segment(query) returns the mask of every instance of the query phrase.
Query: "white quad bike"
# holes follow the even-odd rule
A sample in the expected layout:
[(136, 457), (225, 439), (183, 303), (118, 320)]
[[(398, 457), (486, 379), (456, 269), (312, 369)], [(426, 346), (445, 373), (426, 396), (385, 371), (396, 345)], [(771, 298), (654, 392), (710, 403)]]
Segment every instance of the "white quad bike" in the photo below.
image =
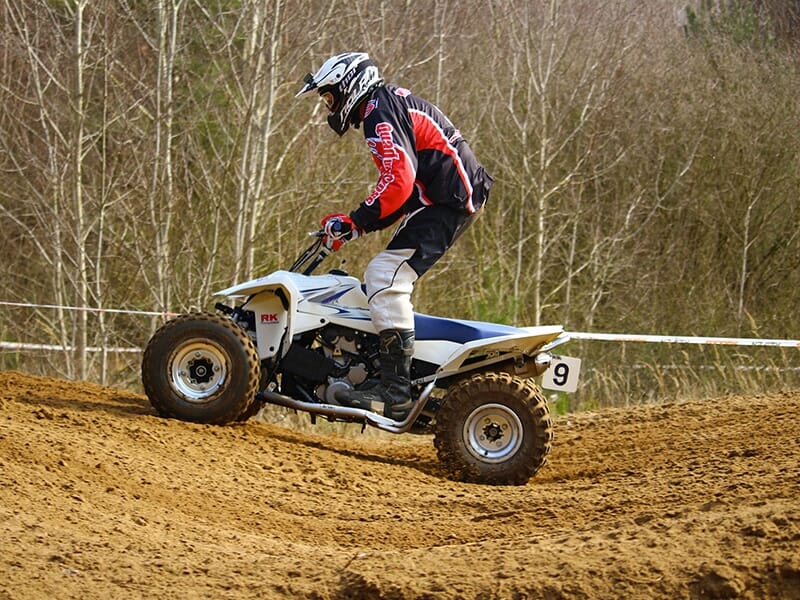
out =
[(411, 373), (414, 407), (402, 422), (383, 416), (382, 404), (369, 410), (341, 405), (336, 399), (336, 392), (376, 385), (379, 378), (379, 340), (369, 315), (367, 300), (362, 282), (337, 269), (323, 275), (310, 274), (330, 254), (317, 231), (315, 241), (290, 268), (217, 292), (217, 296), (245, 299), (236, 307), (216, 303), (217, 313), (184, 314), (167, 322), (151, 338), (143, 355), (142, 378), (146, 395), (160, 416), (199, 423), (222, 424), (249, 419), (266, 403), (310, 413), (313, 424), (318, 414), (332, 421), (359, 423), (394, 433), (433, 433), (438, 459), (449, 477), (460, 481), (499, 485), (524, 485), (545, 463), (554, 436), (546, 398), (533, 378), (543, 375), (542, 386), (574, 392), (580, 364), (579, 359), (553, 356), (549, 351), (568, 340), (561, 326), (517, 327), (415, 314), (415, 342)]

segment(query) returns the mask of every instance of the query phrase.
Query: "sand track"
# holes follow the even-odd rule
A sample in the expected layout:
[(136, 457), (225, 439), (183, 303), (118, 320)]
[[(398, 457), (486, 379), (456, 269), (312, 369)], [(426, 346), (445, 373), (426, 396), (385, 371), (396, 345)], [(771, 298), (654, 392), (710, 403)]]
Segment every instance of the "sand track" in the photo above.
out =
[(442, 477), (430, 437), (400, 436), (348, 438), (296, 431), (256, 421), (225, 427), (204, 426), (157, 418), (145, 398), (122, 390), (0, 371), (0, 600), (26, 598), (364, 598), (407, 599), (638, 598), (800, 598), (800, 392), (612, 410), (557, 419), (554, 447), (548, 463), (526, 486), (501, 488), (455, 483)]

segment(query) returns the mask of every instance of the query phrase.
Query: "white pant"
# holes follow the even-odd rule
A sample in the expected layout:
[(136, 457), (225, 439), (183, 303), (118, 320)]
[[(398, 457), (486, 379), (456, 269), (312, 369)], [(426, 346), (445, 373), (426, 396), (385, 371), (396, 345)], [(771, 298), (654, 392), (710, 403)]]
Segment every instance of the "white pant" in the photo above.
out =
[(411, 302), (411, 294), (418, 275), (407, 262), (416, 250), (412, 249), (388, 249), (381, 252), (370, 261), (365, 272), (365, 279), (371, 319), (378, 333), (388, 329), (407, 330), (414, 330), (413, 306)]

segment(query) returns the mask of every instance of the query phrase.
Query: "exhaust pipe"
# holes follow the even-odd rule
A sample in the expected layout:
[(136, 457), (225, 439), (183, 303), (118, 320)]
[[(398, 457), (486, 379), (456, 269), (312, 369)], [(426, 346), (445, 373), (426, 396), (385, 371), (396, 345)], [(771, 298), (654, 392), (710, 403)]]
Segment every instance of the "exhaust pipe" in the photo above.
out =
[(301, 401), (285, 395), (265, 390), (256, 395), (257, 399), (268, 403), (323, 416), (340, 418), (351, 421), (360, 422), (391, 433), (404, 433), (410, 430), (417, 418), (421, 413), (435, 384), (435, 380), (428, 383), (413, 406), (407, 417), (401, 422), (386, 417), (368, 410), (344, 406)]

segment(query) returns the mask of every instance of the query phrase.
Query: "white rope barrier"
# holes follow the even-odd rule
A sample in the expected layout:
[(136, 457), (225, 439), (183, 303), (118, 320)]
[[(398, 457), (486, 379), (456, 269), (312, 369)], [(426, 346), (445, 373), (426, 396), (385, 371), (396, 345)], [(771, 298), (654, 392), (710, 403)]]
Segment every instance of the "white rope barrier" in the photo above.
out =
[(171, 317), (178, 316), (180, 313), (149, 311), (118, 309), (114, 309), (91, 307), (76, 307), (61, 305), (24, 303), (3, 301), (0, 301), (0, 305), (7, 306), (31, 308), (38, 308), (55, 309), (86, 312), (126, 314), (152, 316), (164, 316)]
[(572, 339), (624, 342), (673, 343), (686, 344), (718, 345), (735, 346), (754, 346), (777, 347), (800, 348), (800, 340), (782, 339), (736, 338), (688, 336), (644, 335), (630, 334), (600, 333), (567, 332), (568, 336)]
[[(619, 342), (690, 344), (735, 346), (800, 348), (800, 340), (784, 339), (738, 338), (693, 336), (681, 336), (574, 332), (565, 332), (571, 339), (578, 340), (610, 341)], [(175, 317), (180, 313), (88, 307), (76, 307), (60, 305), (0, 301), (0, 305), (15, 307), (49, 309), (149, 316)], [(0, 348), (15, 350), (45, 350), (72, 351), (76, 348), (58, 345), (28, 344), (16, 342), (0, 341)], [(140, 348), (108, 348), (88, 347), (86, 351), (97, 352), (105, 351), (110, 352), (130, 353), (141, 352)]]
[[(175, 317), (180, 313), (121, 309), (114, 309), (94, 307), (79, 307), (51, 304), (43, 304), (0, 301), (0, 306), (75, 311), (84, 312), (123, 314), (147, 316)], [(0, 340), (0, 349), (15, 350), (37, 350), (70, 352), (78, 350), (73, 346), (53, 345), (4, 341)], [(124, 347), (99, 347), (91, 346), (84, 350), (91, 352), (136, 353), (142, 353), (142, 348)]]
[[(78, 349), (73, 346), (51, 345), (41, 344), (0, 341), (0, 349), (17, 350), (43, 350), (50, 351), (71, 352)], [(143, 351), (139, 348), (113, 347), (102, 347), (90, 346), (85, 348), (86, 351), (91, 352), (126, 353), (140, 353)]]

